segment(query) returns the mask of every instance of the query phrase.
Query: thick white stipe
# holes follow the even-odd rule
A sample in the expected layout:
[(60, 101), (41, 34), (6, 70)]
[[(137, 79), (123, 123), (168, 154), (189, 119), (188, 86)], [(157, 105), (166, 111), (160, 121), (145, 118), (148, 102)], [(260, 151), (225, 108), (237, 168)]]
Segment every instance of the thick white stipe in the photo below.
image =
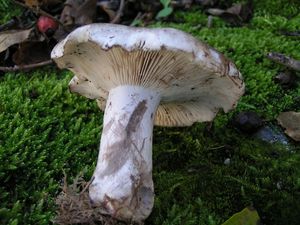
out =
[(103, 207), (108, 214), (121, 218), (139, 221), (144, 220), (151, 212), (154, 200), (154, 194), (152, 176), (152, 140), (153, 122), (158, 105), (160, 101), (160, 96), (158, 92), (140, 87), (136, 86), (118, 86), (110, 91), (106, 106), (99, 155), (96, 169), (94, 173), (94, 179), (90, 187), (90, 197), (93, 202)]

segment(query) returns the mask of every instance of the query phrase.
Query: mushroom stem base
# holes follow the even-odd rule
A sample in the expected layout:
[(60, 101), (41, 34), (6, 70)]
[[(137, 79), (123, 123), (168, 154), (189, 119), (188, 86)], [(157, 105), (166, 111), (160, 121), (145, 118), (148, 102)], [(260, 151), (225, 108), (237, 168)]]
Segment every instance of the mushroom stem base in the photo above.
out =
[(142, 221), (148, 217), (152, 210), (154, 199), (154, 191), (152, 177), (152, 140), (153, 122), (158, 105), (160, 101), (160, 96), (158, 92), (151, 90), (135, 86), (118, 86), (110, 91), (108, 97), (104, 116), (104, 120), (99, 155), (96, 169), (94, 173), (94, 179), (89, 189), (91, 201), (95, 204), (101, 206), (109, 214), (118, 219), (127, 220), (132, 220), (138, 222)]

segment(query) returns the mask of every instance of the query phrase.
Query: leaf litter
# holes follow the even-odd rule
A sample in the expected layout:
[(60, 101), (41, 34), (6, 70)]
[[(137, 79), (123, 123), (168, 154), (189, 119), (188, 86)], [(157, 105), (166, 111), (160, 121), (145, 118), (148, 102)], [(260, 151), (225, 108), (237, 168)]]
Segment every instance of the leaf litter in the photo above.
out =
[(253, 15), (253, 2), (252, 0), (248, 0), (248, 2), (244, 3), (239, 3), (235, 4), (227, 9), (211, 8), (206, 11), (213, 16), (217, 16), (221, 18), (232, 25), (237, 26), (241, 26), (245, 23), (249, 22), (251, 19)]
[(281, 126), (285, 128), (285, 133), (294, 140), (296, 141), (300, 141), (300, 112), (295, 112), (291, 111), (287, 112), (283, 112), (278, 115), (277, 120)]
[(110, 216), (106, 216), (103, 209), (99, 206), (94, 206), (90, 200), (88, 192), (88, 188), (92, 180), (90, 182), (86, 182), (83, 178), (83, 174), (81, 173), (74, 179), (73, 184), (67, 185), (67, 177), (64, 173), (64, 179), (61, 191), (56, 200), (57, 210), (57, 214), (53, 221), (55, 225), (56, 224), (64, 225), (69, 224), (90, 224), (92, 225), (101, 223), (103, 225), (115, 225), (136, 224), (129, 221), (125, 222), (121, 221), (115, 219)]
[[(58, 42), (68, 35), (72, 31), (78, 27), (88, 24), (99, 22), (106, 23), (115, 23), (134, 26), (135, 25), (146, 25), (150, 23), (154, 20), (159, 20), (172, 19), (172, 14), (175, 9), (188, 9), (193, 6), (200, 6), (202, 11), (208, 7), (224, 7), (229, 5), (219, 0), (157, 0), (153, 1), (145, 0), (64, 0), (13, 0), (13, 4), (20, 6), (24, 10), (21, 16), (12, 18), (5, 24), (0, 25), (0, 52), (6, 51), (6, 54), (0, 54), (0, 71), (13, 71), (34, 69), (40, 66), (51, 64), (50, 59), (51, 48)], [(237, 4), (223, 12), (232, 16), (223, 16), (225, 20), (233, 16), (233, 24), (240, 25), (240, 18), (244, 22), (249, 21), (251, 12), (246, 6)], [(8, 58), (12, 58), (15, 65), (8, 64), (4, 57)], [(29, 52), (34, 55), (29, 57)], [(31, 51), (28, 51), (30, 45)], [(14, 52), (17, 48), (17, 53)]]

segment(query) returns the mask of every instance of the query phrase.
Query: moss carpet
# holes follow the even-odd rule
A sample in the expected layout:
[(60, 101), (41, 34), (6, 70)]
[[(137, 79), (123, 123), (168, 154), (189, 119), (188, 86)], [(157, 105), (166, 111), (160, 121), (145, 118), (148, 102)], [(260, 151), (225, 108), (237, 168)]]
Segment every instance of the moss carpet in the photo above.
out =
[[(181, 23), (156, 23), (151, 26), (173, 27), (183, 30), (206, 42), (233, 60), (242, 73), (246, 84), (246, 92), (236, 109), (229, 114), (219, 113), (208, 132), (206, 124), (198, 123), (186, 128), (154, 128), (153, 160), (154, 168), (153, 176), (156, 194), (154, 211), (145, 224), (169, 225), (220, 224), (233, 214), (247, 206), (255, 206), (264, 224), (277, 225), (295, 225), (300, 223), (300, 146), (291, 141), (289, 150), (279, 144), (270, 144), (241, 133), (232, 126), (230, 122), (234, 115), (243, 110), (255, 111), (270, 124), (276, 124), (276, 116), (283, 111), (300, 111), (300, 81), (294, 88), (286, 90), (274, 82), (273, 77), (284, 68), (270, 61), (264, 56), (271, 51), (280, 52), (300, 59), (300, 38), (281, 35), (282, 30), (293, 31), (300, 30), (300, 1), (267, 0), (255, 2), (255, 14), (250, 23), (242, 27), (230, 27), (220, 19), (213, 19), (213, 28), (206, 28), (207, 16), (197, 8), (187, 12), (177, 12), (175, 16)], [(68, 83), (72, 76), (69, 72), (56, 70), (49, 67), (27, 73), (6, 73), (0, 77), (0, 224), (51, 224), (51, 220), (55, 214), (55, 198), (59, 192), (64, 170), (69, 176), (69, 183), (79, 172), (84, 171), (86, 180), (89, 179), (95, 167), (102, 125), (102, 114), (98, 109), (95, 102), (68, 92)], [(4, 4), (0, 10), (3, 21), (16, 11), (6, 10)], [(226, 158), (230, 158), (230, 165), (223, 164)]]

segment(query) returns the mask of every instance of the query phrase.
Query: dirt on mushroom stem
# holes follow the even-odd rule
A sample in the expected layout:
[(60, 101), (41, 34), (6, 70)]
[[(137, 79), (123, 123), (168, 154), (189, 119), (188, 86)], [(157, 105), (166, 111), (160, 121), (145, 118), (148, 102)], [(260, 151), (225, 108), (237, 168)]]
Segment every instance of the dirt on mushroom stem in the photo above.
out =
[(158, 92), (138, 86), (129, 86), (118, 86), (110, 91), (105, 111), (101, 142), (98, 160), (96, 169), (94, 173), (94, 179), (90, 186), (90, 197), (94, 204), (99, 205), (104, 208), (107, 213), (122, 219), (140, 222), (147, 218), (151, 212), (154, 202), (154, 191), (152, 177), (152, 135), (154, 116), (160, 101), (160, 96)]
[(95, 224), (100, 221), (104, 225), (123, 225), (127, 223), (115, 219), (110, 216), (104, 214), (103, 210), (98, 207), (94, 207), (91, 203), (89, 196), (88, 189), (90, 182), (86, 182), (83, 178), (83, 174), (79, 174), (73, 182), (73, 183), (68, 185), (66, 174), (64, 178), (64, 182), (62, 186), (62, 190), (58, 196), (56, 200), (57, 210), (57, 214), (53, 221), (55, 224), (59, 224), (63, 225), (68, 224)]
[[(110, 91), (105, 112), (101, 142), (97, 166), (90, 183), (83, 182), (82, 179), (76, 179), (73, 185), (68, 187), (65, 183), (63, 190), (56, 200), (59, 207), (58, 215), (55, 221), (60, 224), (71, 223), (93, 223), (95, 220), (107, 223), (107, 214), (119, 220), (114, 220), (112, 224), (118, 224), (120, 220), (140, 224), (148, 217), (152, 210), (154, 202), (154, 191), (152, 177), (152, 135), (154, 116), (160, 101), (160, 94), (156, 91), (136, 86), (118, 86)], [(89, 194), (87, 191), (89, 187)]]

